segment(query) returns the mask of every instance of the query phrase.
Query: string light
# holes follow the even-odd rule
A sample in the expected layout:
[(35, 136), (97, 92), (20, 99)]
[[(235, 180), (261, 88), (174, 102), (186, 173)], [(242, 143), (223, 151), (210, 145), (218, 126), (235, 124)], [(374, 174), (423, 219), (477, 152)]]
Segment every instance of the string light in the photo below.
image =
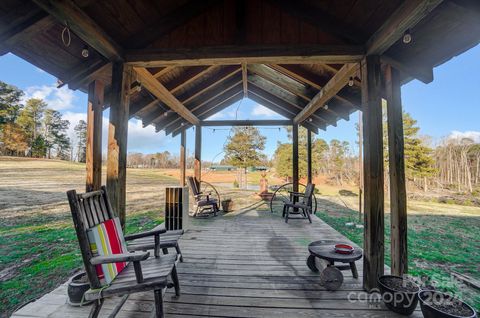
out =
[(326, 103), (323, 108), (326, 110), (328, 110), (329, 107)]
[(89, 56), (89, 51), (88, 46), (85, 45), (82, 50), (81, 53), (81, 54), (84, 58), (88, 58)]
[(308, 122), (312, 122), (314, 120), (312, 118), (308, 118)]
[(412, 36), (409, 29), (407, 29), (404, 34), (402, 40), (404, 44), (407, 44), (411, 43), (412, 39)]
[(352, 75), (349, 79), (348, 84), (351, 88), (354, 84), (354, 79)]

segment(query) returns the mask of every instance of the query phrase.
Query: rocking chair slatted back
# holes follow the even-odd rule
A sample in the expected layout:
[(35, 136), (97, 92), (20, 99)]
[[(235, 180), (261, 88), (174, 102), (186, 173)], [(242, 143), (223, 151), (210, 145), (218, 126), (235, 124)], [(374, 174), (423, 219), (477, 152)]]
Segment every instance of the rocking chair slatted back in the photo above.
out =
[(194, 198), (196, 198), (196, 196), (200, 194), (199, 187), (198, 189), (198, 184), (194, 177), (190, 176), (188, 176), (187, 179), (187, 181), (192, 192)]
[(67, 194), (75, 228), (79, 243), (83, 261), (88, 278), (93, 289), (102, 287), (96, 273), (95, 266), (90, 263), (90, 261), (93, 256), (90, 248), (90, 244), (87, 235), (87, 230), (92, 227), (115, 217), (108, 198), (105, 186), (102, 186), (100, 190), (89, 192), (82, 194), (77, 194), (75, 190), (68, 191)]
[(312, 200), (313, 194), (315, 187), (315, 185), (311, 183), (308, 183), (306, 186), (303, 199), (303, 204), (304, 204), (310, 207), (312, 206)]

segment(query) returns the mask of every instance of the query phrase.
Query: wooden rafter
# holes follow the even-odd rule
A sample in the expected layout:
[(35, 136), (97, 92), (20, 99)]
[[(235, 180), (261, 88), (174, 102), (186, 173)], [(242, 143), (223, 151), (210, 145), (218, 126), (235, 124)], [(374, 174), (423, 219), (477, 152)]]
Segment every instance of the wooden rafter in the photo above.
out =
[[(233, 95), (237, 94), (239, 90), (242, 90), (240, 81), (232, 81), (228, 88), (220, 90), (204, 97), (203, 99), (198, 101), (193, 104), (191, 110), (194, 114), (200, 118), (204, 113), (219, 104), (223, 102)], [(177, 119), (169, 121), (163, 128), (167, 128), (181, 123), (181, 119)]]
[(242, 69), (242, 77), (243, 89), (245, 99), (247, 96), (248, 98), (248, 90), (247, 69), (247, 65), (246, 63), (242, 63), (241, 67)]
[(174, 66), (166, 66), (168, 67), (164, 67), (160, 70), (154, 74), (152, 75), (157, 79), (158, 79), (175, 68)]
[(316, 93), (311, 87), (307, 86), (300, 82), (272, 68), (265, 65), (255, 64), (248, 67), (250, 71), (282, 88), (288, 91), (293, 94), (299, 96), (307, 101), (309, 101), (314, 97)]
[(92, 61), (86, 61), (81, 63), (72, 69), (67, 72), (65, 76), (60, 78), (61, 84), (56, 87), (58, 88), (62, 87), (67, 84), (70, 89), (75, 90), (79, 88), (83, 85), (96, 73), (101, 71), (106, 67), (111, 67), (107, 61), (103, 59), (96, 59)]
[(399, 7), (375, 33), (367, 42), (366, 47), (366, 51), (367, 55), (381, 55), (396, 42), (401, 38), (406, 31), (412, 28), (420, 21), (424, 18), (441, 3), (444, 1), (442, 0), (405, 0)]
[(194, 115), (172, 94), (161, 84), (157, 81), (149, 71), (144, 68), (139, 67), (135, 67), (134, 69), (139, 77), (139, 79), (144, 87), (148, 90), (157, 98), (163, 102), (167, 105), (174, 111), (191, 123), (196, 125), (200, 120)]
[[(6, 54), (9, 50), (9, 48), (14, 47), (23, 41), (33, 37), (35, 35), (51, 27), (55, 24), (56, 20), (37, 8), (31, 8), (32, 4), (28, 3), (21, 8), (30, 11), (21, 14), (21, 18), (12, 23), (9, 24), (8, 28), (0, 29), (0, 55)], [(18, 11), (13, 13), (18, 14)]]
[(277, 45), (244, 45), (240, 46), (223, 46), (192, 48), (186, 48), (174, 50), (161, 48), (159, 49), (127, 50), (125, 57), (127, 63), (137, 66), (146, 67), (155, 67), (171, 65), (180, 65), (184, 66), (197, 65), (242, 64), (240, 63), (259, 64), (298, 63), (300, 64), (320, 62), (331, 63), (350, 63), (360, 61), (364, 55), (364, 48), (360, 45), (297, 45), (293, 46)]
[(359, 68), (359, 63), (345, 64), (330, 80), (320, 91), (308, 104), (294, 119), (294, 123), (300, 123), (304, 121), (337, 94), (347, 83), (350, 77), (351, 76), (356, 73)]
[[(280, 65), (275, 65), (268, 66), (299, 81), (313, 87), (319, 91), (329, 81), (320, 76), (305, 69), (298, 65)], [(338, 99), (338, 100), (349, 104), (353, 107), (358, 109), (362, 108), (360, 106), (361, 100), (352, 100), (352, 96), (345, 95), (339, 92), (334, 98)], [(338, 73), (338, 70), (334, 71)]]
[(195, 67), (186, 71), (183, 75), (176, 79), (174, 86), (170, 88), (171, 87), (165, 86), (169, 88), (171, 93), (174, 94), (185, 87), (186, 86), (191, 84), (199, 79), (209, 72), (215, 67), (213, 66), (198, 66), (200, 67)]
[(146, 104), (141, 103), (137, 103), (134, 105), (133, 105), (130, 107), (129, 118), (133, 118), (137, 114), (141, 112), (146, 109), (153, 107), (153, 106), (158, 104), (159, 102), (158, 100), (155, 100), (151, 101)]
[(62, 23), (66, 23), (71, 30), (86, 43), (110, 61), (121, 61), (123, 56), (123, 50), (105, 31), (71, 0), (53, 1), (55, 0), (33, 0), (36, 4), (55, 18)]

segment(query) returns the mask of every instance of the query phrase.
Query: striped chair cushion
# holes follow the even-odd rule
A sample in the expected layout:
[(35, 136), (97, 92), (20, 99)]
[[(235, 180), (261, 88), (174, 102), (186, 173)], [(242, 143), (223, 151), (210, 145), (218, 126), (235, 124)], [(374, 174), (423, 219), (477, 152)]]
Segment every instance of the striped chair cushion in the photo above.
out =
[[(118, 217), (108, 220), (93, 227), (87, 230), (87, 234), (93, 256), (103, 256), (117, 254), (128, 253), (127, 247), (124, 238), (120, 222)], [(127, 266), (127, 262), (119, 262), (115, 263), (96, 265), (96, 269), (97, 275), (102, 285), (108, 284)]]

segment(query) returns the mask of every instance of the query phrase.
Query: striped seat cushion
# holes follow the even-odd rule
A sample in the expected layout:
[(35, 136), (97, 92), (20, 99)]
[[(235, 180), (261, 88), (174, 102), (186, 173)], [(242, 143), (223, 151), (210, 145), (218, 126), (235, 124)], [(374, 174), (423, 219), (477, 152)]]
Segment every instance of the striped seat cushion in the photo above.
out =
[[(124, 238), (119, 218), (110, 219), (87, 230), (87, 234), (93, 256), (104, 256), (116, 254), (128, 253), (127, 247)], [(116, 276), (127, 266), (127, 262), (118, 262), (116, 263), (96, 265), (96, 272), (101, 284), (103, 285), (111, 283)]]

